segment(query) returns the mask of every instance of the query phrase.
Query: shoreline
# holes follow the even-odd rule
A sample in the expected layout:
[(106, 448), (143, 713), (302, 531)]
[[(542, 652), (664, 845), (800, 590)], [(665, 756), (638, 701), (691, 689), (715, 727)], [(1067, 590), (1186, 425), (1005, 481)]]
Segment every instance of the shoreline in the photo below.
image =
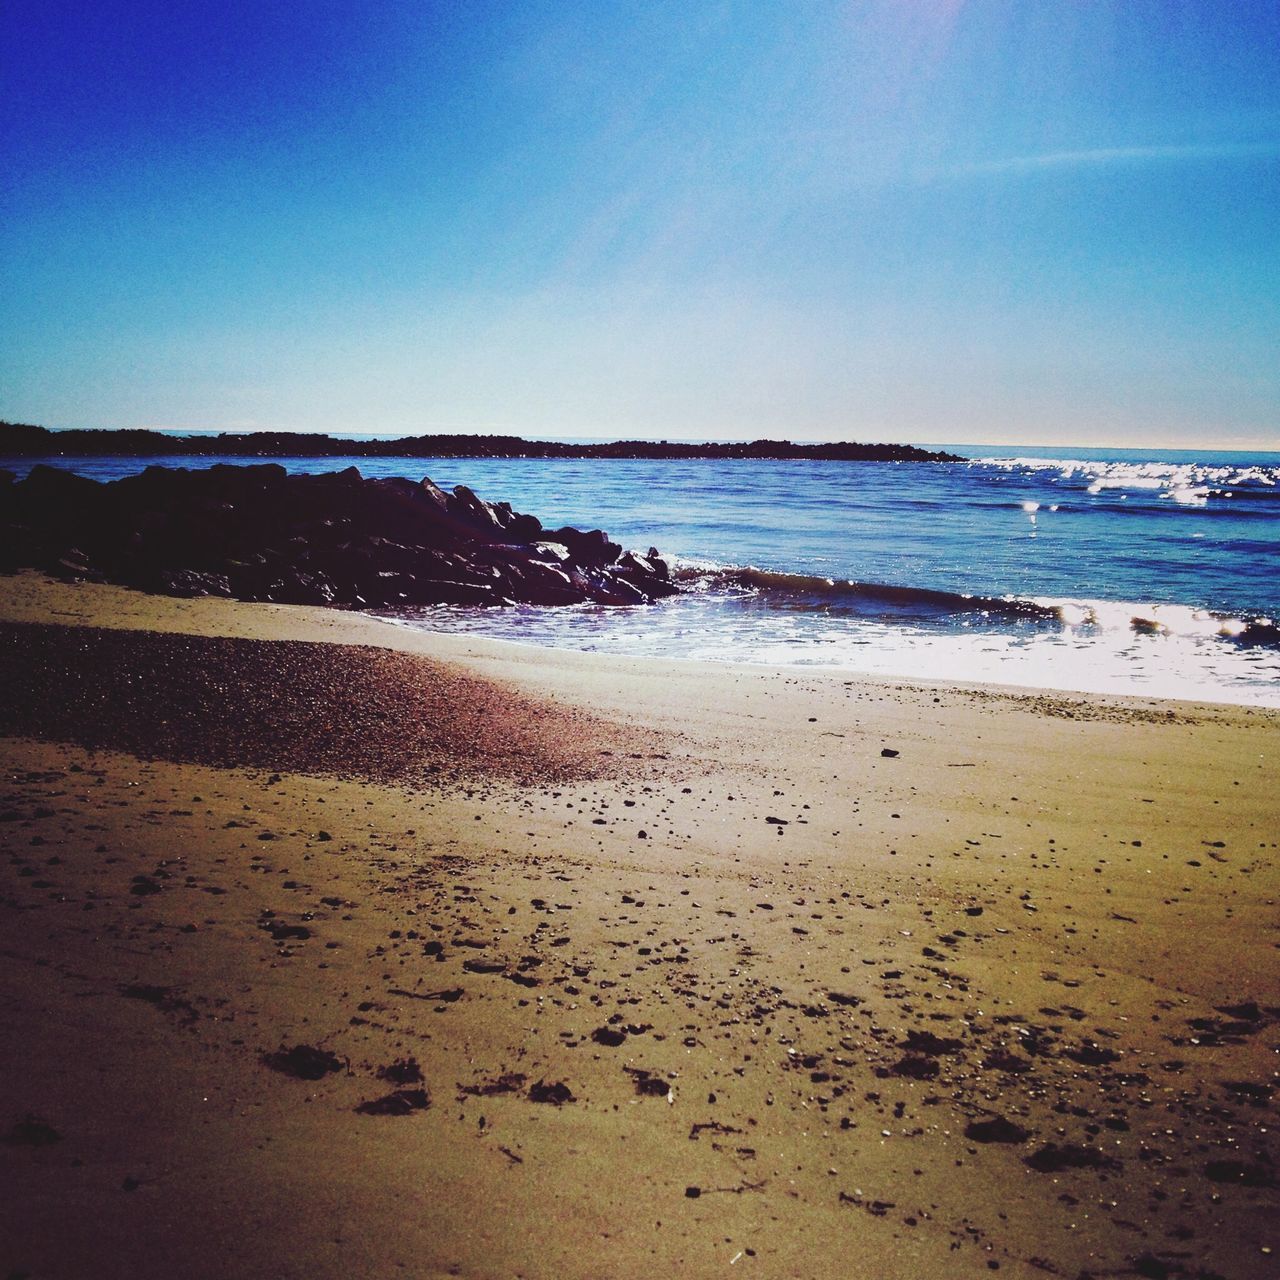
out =
[(204, 598), (170, 597), (109, 583), (63, 582), (31, 569), (0, 576), (0, 622), (61, 621), (65, 624), (263, 639), (292, 638), (315, 642), (399, 649), (461, 663), (478, 662), (516, 671), (529, 666), (568, 667), (572, 672), (596, 670), (603, 676), (612, 668), (622, 675), (634, 674), (636, 666), (654, 672), (668, 667), (693, 674), (707, 669), (728, 674), (791, 678), (933, 694), (939, 692), (1041, 702), (1047, 699), (1073, 705), (1140, 711), (1168, 709), (1189, 714), (1240, 713), (1280, 721), (1280, 707), (1148, 694), (1118, 694), (1060, 687), (863, 673), (851, 668), (620, 654), (558, 647), (470, 633), (436, 632), (400, 619), (349, 609)]
[[(1280, 954), (1280, 713), (1252, 707), (851, 677), (849, 673), (639, 660), (416, 631), (380, 619), (303, 606), (174, 599), (32, 575), (0, 579), (1, 641), (18, 625), (111, 628), (129, 661), (164, 651), (172, 677), (138, 689), (155, 751), (3, 738), (0, 1160), (14, 1189), (0, 1208), (8, 1267), (40, 1276), (1265, 1275), (1273, 1269), (1280, 1146), (1274, 1121)], [(276, 722), (243, 696), (290, 654), (315, 665), (307, 722), (356, 703), (396, 736), (396, 712), (426, 671), (471, 680), (502, 706), (512, 733), (589, 716), (595, 763), (560, 778), (343, 774), (361, 751), (277, 769), (270, 753), (217, 765), (164, 758), (169, 707), (182, 708), (183, 660), (204, 662), (211, 636), (238, 645), (221, 669), (188, 669), (224, 684), (223, 721), (280, 744)], [(458, 731), (440, 750), (469, 751), (467, 703), (446, 681), (413, 714)], [(334, 646), (332, 679), (306, 644)], [(29, 669), (57, 670), (58, 642)]]
[(592, 650), (464, 632), (438, 631), (407, 620), (358, 612), (357, 616), (446, 640), (464, 638), (479, 645), (489, 645), (553, 654), (576, 654), (593, 661), (670, 665), (687, 664), (777, 675), (809, 675), (897, 688), (906, 687), (922, 692), (943, 690), (993, 696), (1038, 698), (1051, 697), (1067, 702), (1075, 698), (1082, 704), (1093, 701), (1124, 707), (1150, 707), (1168, 704), (1176, 708), (1252, 711), (1280, 716), (1280, 702), (1275, 705), (1259, 702), (1231, 701), (1169, 695), (1161, 693), (1128, 694), (1031, 683), (1022, 684), (959, 678), (933, 678), (904, 673), (869, 672), (835, 663), (795, 663), (757, 662), (736, 658), (687, 658), (650, 654), (625, 654), (602, 650)]

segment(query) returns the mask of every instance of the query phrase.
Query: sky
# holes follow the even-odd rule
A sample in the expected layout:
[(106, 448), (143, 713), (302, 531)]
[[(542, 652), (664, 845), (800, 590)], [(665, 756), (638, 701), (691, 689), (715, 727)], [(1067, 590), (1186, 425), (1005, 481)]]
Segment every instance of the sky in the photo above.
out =
[(1280, 4), (1250, 0), (398, 0), (219, 0), (5, 0), (0, 9), (0, 418), (51, 426), (499, 433), (540, 437), (845, 440), (1280, 448)]

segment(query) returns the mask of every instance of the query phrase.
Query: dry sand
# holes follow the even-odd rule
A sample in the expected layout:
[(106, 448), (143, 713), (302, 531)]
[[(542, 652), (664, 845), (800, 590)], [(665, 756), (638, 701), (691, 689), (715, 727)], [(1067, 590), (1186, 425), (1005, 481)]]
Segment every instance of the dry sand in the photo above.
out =
[(0, 580), (1, 743), (0, 1274), (16, 1276), (968, 1276), (1263, 1276), (1277, 1274), (1278, 822), (1280, 715), (1245, 709), (871, 682), (846, 676), (605, 659), (433, 636), (325, 610), (166, 599), (24, 575)]

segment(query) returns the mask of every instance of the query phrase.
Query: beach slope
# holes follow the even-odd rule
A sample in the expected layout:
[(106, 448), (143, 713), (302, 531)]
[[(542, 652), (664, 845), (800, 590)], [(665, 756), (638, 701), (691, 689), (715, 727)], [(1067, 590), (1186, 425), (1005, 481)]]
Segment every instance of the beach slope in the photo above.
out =
[(430, 635), (331, 610), (156, 596), (22, 575), (0, 579), (0, 906), (5, 962), (0, 969), (0, 1262), (6, 1275), (51, 1276), (951, 1276), (1274, 1275), (1277, 1239), (1276, 1053), (1280, 1038), (1278, 713), (1190, 704), (873, 682), (841, 675), (619, 660)]

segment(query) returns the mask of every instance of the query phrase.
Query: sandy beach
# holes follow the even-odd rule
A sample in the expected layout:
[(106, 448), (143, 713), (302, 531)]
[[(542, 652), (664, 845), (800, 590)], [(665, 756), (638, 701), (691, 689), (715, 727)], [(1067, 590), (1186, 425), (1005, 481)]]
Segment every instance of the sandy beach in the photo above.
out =
[(1280, 1151), (1274, 1120), (1280, 1026), (1280, 712), (1184, 703), (872, 681), (836, 673), (614, 659), (431, 635), (337, 610), (155, 596), (22, 574), (0, 579), (1, 874), (0, 1271), (11, 1277), (625, 1277), (1274, 1276), (1280, 1247)]

